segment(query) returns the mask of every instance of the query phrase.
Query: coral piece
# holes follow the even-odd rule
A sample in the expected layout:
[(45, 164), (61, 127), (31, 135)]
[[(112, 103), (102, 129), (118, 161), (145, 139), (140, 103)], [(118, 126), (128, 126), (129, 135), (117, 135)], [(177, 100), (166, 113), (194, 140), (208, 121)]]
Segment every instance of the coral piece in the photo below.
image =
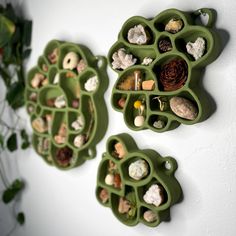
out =
[(198, 60), (199, 59), (204, 55), (205, 49), (206, 46), (204, 45), (206, 44), (204, 38), (200, 37), (198, 37), (194, 43), (190, 42), (189, 41), (186, 45), (187, 52), (194, 57), (195, 60)]
[(140, 180), (148, 175), (149, 169), (149, 167), (146, 161), (141, 159), (139, 160), (138, 160), (130, 164), (128, 169), (129, 173), (129, 176), (134, 179), (136, 180)]
[(132, 56), (134, 55), (130, 54), (127, 54), (125, 49), (124, 48), (120, 48), (118, 51), (113, 53), (112, 58), (113, 59), (112, 66), (113, 69), (120, 69), (124, 70), (133, 65), (137, 62), (137, 59)]
[(129, 29), (128, 33), (128, 37), (127, 37), (129, 42), (133, 44), (144, 45), (142, 44), (147, 44), (147, 43), (149, 39), (148, 34), (145, 29), (141, 24), (135, 26), (134, 27)]
[(98, 82), (99, 84), (97, 76), (92, 76), (94, 77), (90, 77), (86, 82), (84, 86), (86, 91), (91, 92), (92, 92), (96, 90), (98, 86)]
[(160, 74), (160, 81), (164, 89), (164, 91), (174, 91), (182, 87), (185, 83), (188, 77), (188, 68), (187, 64), (184, 60), (180, 59), (174, 59), (172, 60), (161, 67)]
[(157, 207), (161, 205), (164, 201), (164, 199), (163, 188), (160, 186), (156, 184), (151, 185), (150, 187), (143, 197), (144, 201), (149, 204), (152, 204)]
[(173, 112), (178, 116), (185, 119), (190, 120), (195, 120), (198, 114), (198, 110), (196, 106), (189, 100), (185, 98), (181, 97), (172, 97), (170, 100), (170, 107)]
[(153, 59), (149, 57), (145, 57), (142, 62), (141, 64), (144, 65), (148, 66), (149, 65), (153, 62)]
[(174, 34), (180, 31), (183, 27), (183, 21), (180, 19), (172, 19), (166, 24), (165, 29), (165, 31), (169, 32)]

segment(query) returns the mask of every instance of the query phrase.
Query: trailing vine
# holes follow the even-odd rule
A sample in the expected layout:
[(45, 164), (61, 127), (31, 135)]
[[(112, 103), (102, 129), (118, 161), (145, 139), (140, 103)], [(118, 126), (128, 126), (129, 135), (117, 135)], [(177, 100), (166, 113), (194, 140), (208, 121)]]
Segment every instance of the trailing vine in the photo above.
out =
[[(24, 107), (25, 75), (25, 70), (24, 65), (25, 61), (29, 56), (31, 52), (30, 45), (31, 40), (32, 22), (29, 20), (24, 19), (24, 17), (16, 14), (16, 11), (10, 3), (9, 3), (4, 6), (0, 4), (0, 77), (1, 95), (2, 99), (0, 102), (0, 179), (4, 188), (2, 192), (2, 200), (5, 205), (16, 200), (16, 197), (20, 195), (25, 185), (24, 181), (19, 176), (13, 181), (9, 183), (7, 170), (4, 167), (4, 160), (6, 160), (8, 155), (18, 150), (28, 148), (30, 145), (29, 137), (24, 127), (22, 127), (22, 119), (18, 112), (19, 108)], [(25, 217), (23, 212), (17, 212), (15, 215), (16, 220), (20, 225), (24, 224)]]

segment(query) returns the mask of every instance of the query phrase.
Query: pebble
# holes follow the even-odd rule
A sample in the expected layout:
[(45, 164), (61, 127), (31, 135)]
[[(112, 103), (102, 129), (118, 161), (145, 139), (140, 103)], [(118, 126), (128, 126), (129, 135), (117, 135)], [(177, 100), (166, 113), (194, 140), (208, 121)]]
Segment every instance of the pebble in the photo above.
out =
[(144, 116), (140, 115), (136, 116), (134, 120), (134, 124), (136, 127), (140, 127), (143, 126), (145, 120)]
[(151, 210), (146, 210), (148, 211), (145, 211), (143, 216), (145, 221), (149, 222), (149, 223), (153, 222), (157, 220), (157, 214)]
[(144, 201), (149, 204), (152, 204), (157, 207), (161, 205), (164, 201), (164, 199), (163, 188), (156, 184), (151, 185), (150, 187), (143, 197)]
[(105, 182), (106, 184), (111, 186), (112, 185), (114, 184), (114, 175), (112, 174), (107, 174), (105, 178)]
[(195, 120), (198, 115), (198, 110), (196, 106), (189, 100), (185, 98), (181, 97), (172, 97), (170, 100), (170, 107), (173, 112), (174, 113), (178, 116), (185, 119), (190, 120)]
[(130, 164), (128, 169), (129, 175), (132, 178), (136, 180), (140, 180), (148, 175), (149, 167), (146, 161), (141, 159), (139, 160), (138, 160)]

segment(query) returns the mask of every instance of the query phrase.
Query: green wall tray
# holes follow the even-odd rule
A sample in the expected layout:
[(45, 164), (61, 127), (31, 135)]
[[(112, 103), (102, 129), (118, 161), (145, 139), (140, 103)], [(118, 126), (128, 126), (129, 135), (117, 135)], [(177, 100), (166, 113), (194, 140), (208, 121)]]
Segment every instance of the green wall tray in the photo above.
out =
[[(150, 129), (157, 132), (162, 132), (176, 128), (180, 123), (190, 125), (206, 119), (209, 115), (208, 99), (206, 94), (200, 87), (201, 76), (204, 72), (203, 67), (209, 64), (216, 59), (219, 54), (221, 48), (218, 35), (212, 28), (215, 20), (215, 14), (214, 10), (204, 8), (191, 13), (187, 12), (183, 12), (176, 9), (169, 9), (162, 12), (151, 20), (138, 16), (131, 17), (124, 23), (119, 34), (117, 42), (112, 46), (108, 54), (108, 60), (110, 65), (118, 74), (118, 78), (113, 88), (111, 101), (112, 105), (115, 110), (123, 113), (124, 119), (126, 124), (130, 129), (135, 130)], [(188, 42), (194, 43), (194, 51), (198, 50), (197, 43), (201, 43), (201, 40), (196, 41), (199, 37), (202, 38), (205, 44), (205, 48), (201, 57), (195, 59), (187, 50), (186, 46)], [(169, 101), (174, 97), (179, 97), (187, 99), (191, 105), (190, 109), (187, 104), (182, 102), (180, 107), (174, 106), (178, 109), (178, 113), (174, 113)], [(140, 25), (144, 28), (145, 34), (140, 31), (135, 34), (141, 41), (133, 41), (128, 38), (129, 31), (133, 40), (135, 33), (134, 27)], [(201, 17), (205, 17), (206, 21), (206, 25), (201, 25), (196, 22)], [(167, 26), (171, 19), (175, 19), (171, 29)], [(191, 118), (185, 116), (188, 112), (195, 113)], [(137, 102), (135, 109), (134, 104), (136, 101), (141, 102), (142, 106), (137, 107)], [(182, 24), (178, 32), (172, 31)], [(144, 42), (142, 36), (147, 38)], [(147, 58), (152, 59), (148, 63)], [(146, 58), (146, 62), (144, 64), (144, 58)], [(180, 115), (184, 112), (185, 115)]]
[[(98, 200), (103, 206), (111, 208), (115, 216), (123, 223), (129, 226), (133, 226), (141, 222), (148, 226), (154, 227), (163, 221), (169, 220), (170, 212), (170, 207), (182, 199), (182, 191), (180, 185), (174, 176), (177, 166), (177, 162), (172, 157), (161, 157), (158, 153), (151, 149), (139, 150), (135, 142), (130, 135), (123, 133), (124, 134), (115, 135), (110, 137), (107, 142), (107, 149), (103, 156), (98, 169), (96, 193), (96, 196)], [(155, 205), (148, 201), (144, 201), (144, 196), (148, 190), (152, 185), (158, 185), (161, 190), (161, 203)], [(138, 160), (142, 160), (146, 166), (146, 171), (144, 175), (138, 175), (134, 178), (130, 174), (130, 165)], [(129, 208), (124, 211), (121, 201), (128, 200)], [(152, 218), (146, 218), (148, 213), (150, 217), (151, 212)], [(158, 198), (159, 194), (156, 192), (155, 196)]]
[(25, 92), (27, 110), (30, 116), (33, 129), (33, 138), (32, 142), (36, 151), (48, 164), (52, 164), (61, 169), (69, 169), (82, 164), (84, 161), (95, 157), (96, 153), (96, 145), (104, 135), (107, 129), (108, 117), (106, 106), (103, 96), (108, 84), (108, 78), (106, 72), (107, 63), (105, 58), (101, 56), (95, 57), (87, 47), (73, 43), (51, 40), (47, 45), (42, 56), (39, 57), (37, 65), (30, 70), (27, 75), (26, 94)]

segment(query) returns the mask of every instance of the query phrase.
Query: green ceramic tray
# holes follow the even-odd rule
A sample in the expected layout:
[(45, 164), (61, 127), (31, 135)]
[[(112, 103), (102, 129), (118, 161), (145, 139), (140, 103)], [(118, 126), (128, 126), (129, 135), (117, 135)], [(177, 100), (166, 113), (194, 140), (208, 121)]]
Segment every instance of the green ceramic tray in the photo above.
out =
[[(96, 154), (96, 145), (104, 135), (107, 128), (108, 118), (107, 110), (104, 100), (103, 95), (108, 85), (108, 78), (106, 72), (107, 63), (105, 58), (101, 56), (95, 57), (86, 46), (76, 44), (51, 40), (47, 45), (42, 56), (39, 57), (37, 65), (28, 72), (26, 90), (26, 102), (27, 110), (30, 116), (34, 132), (32, 142), (35, 149), (43, 158), (48, 164), (52, 164), (61, 169), (68, 169), (82, 164), (85, 160), (94, 158)], [(61, 96), (61, 99), (55, 100)]]
[[(118, 78), (113, 89), (111, 102), (114, 109), (123, 113), (125, 122), (130, 129), (135, 130), (150, 129), (157, 132), (162, 132), (175, 128), (181, 123), (191, 125), (206, 119), (209, 115), (208, 99), (206, 94), (200, 86), (201, 77), (204, 72), (203, 67), (214, 61), (219, 54), (220, 48), (219, 37), (212, 28), (215, 20), (215, 14), (214, 10), (204, 8), (191, 13), (187, 12), (183, 12), (176, 9), (169, 9), (162, 12), (151, 20), (138, 16), (131, 17), (125, 22), (119, 34), (117, 42), (111, 48), (108, 55), (109, 64), (118, 74)], [(177, 79), (181, 78), (179, 67), (168, 69), (164, 72), (165, 65), (174, 59), (184, 61), (187, 68), (185, 75), (187, 79), (179, 88), (167, 90), (161, 81), (161, 74), (163, 73), (165, 78), (173, 79), (172, 75), (167, 73), (175, 73)], [(174, 97), (181, 97), (187, 99), (195, 107), (196, 115), (191, 119), (187, 119), (175, 114), (170, 107), (170, 99)], [(131, 59), (128, 57), (132, 55), (136, 60), (133, 65), (123, 69), (113, 65), (114, 61), (113, 54), (122, 48), (124, 49), (126, 54), (130, 54), (123, 61)], [(138, 25), (144, 27), (148, 41), (144, 44), (138, 44), (128, 40), (128, 31)], [(187, 52), (186, 45), (189, 42), (194, 43), (198, 37), (203, 38), (205, 45), (203, 56), (196, 60), (192, 55)], [(133, 80), (127, 78), (130, 76), (134, 78), (135, 70), (141, 74), (141, 82), (146, 81), (152, 81), (154, 84), (152, 90), (144, 90), (143, 83), (140, 87), (128, 84)], [(167, 31), (166, 26), (171, 19), (174, 19), (182, 22), (182, 28), (176, 33)], [(143, 121), (137, 126), (134, 121), (136, 116), (140, 115), (140, 111), (134, 107), (134, 101), (141, 101), (144, 109), (142, 113)], [(197, 24), (197, 20), (205, 15), (206, 25)], [(146, 56), (153, 60), (150, 64), (146, 65), (141, 64)], [(160, 45), (163, 43), (163, 39), (172, 45), (164, 49)], [(126, 81), (125, 87), (121, 88), (121, 84)], [(154, 123), (159, 121), (159, 125)], [(185, 109), (189, 109), (185, 105)]]
[[(163, 158), (158, 153), (153, 150), (147, 149), (143, 150), (139, 150), (134, 140), (127, 134), (124, 133), (110, 137), (107, 143), (107, 150), (103, 155), (102, 160), (99, 166), (98, 171), (96, 192), (96, 196), (98, 200), (103, 206), (111, 208), (115, 216), (123, 223), (129, 226), (133, 226), (141, 222), (146, 225), (152, 227), (156, 226), (163, 221), (169, 220), (170, 212), (170, 207), (182, 199), (182, 191), (178, 182), (174, 176), (177, 166), (175, 159), (168, 157)], [(159, 205), (154, 205), (144, 201), (144, 196), (146, 192), (151, 186), (157, 184), (162, 188), (162, 203)], [(138, 160), (143, 160), (148, 166), (148, 171), (144, 177), (139, 180), (130, 177), (129, 172), (130, 165)], [(129, 213), (125, 213), (119, 210), (120, 200), (123, 197), (130, 200), (131, 206)], [(146, 211), (152, 212), (155, 216), (152, 220), (143, 217)], [(111, 172), (114, 177), (113, 182), (108, 182), (113, 178), (107, 179)], [(118, 143), (121, 148), (117, 149), (115, 148)], [(118, 183), (116, 175), (119, 175)]]

